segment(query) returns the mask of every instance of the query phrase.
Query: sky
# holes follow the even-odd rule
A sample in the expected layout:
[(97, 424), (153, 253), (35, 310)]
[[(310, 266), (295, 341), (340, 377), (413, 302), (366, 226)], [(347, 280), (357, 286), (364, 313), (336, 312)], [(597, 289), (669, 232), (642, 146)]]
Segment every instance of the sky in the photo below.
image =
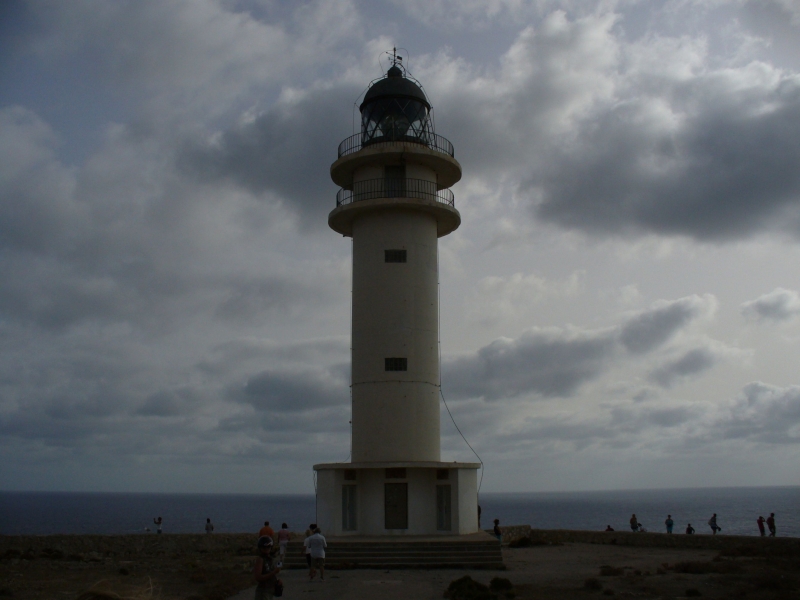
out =
[[(346, 461), (350, 452), (349, 411), (351, 241), (326, 227), (338, 191), (328, 175), (340, 141), (354, 133), (357, 99), (387, 66), (380, 56), (396, 46), (434, 106), (436, 132), (453, 142), (464, 178), (452, 188), (463, 225), (439, 241), (442, 392), (459, 427), (484, 463), (482, 493), (799, 484), (800, 472), (800, 4), (793, 0), (319, 0), (86, 0), (27, 2), (0, 2), (0, 453), (0, 490), (312, 493), (314, 463)], [(442, 460), (476, 460), (442, 406)]]

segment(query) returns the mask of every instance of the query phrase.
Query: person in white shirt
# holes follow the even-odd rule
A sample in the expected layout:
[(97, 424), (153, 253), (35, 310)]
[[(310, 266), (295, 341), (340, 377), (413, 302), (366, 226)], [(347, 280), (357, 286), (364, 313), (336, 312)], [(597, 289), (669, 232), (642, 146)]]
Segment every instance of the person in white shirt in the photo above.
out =
[(327, 544), (325, 537), (321, 533), (320, 529), (316, 528), (313, 534), (305, 539), (304, 546), (310, 554), (311, 558), (311, 565), (309, 573), (309, 581), (313, 580), (316, 574), (316, 570), (320, 569), (320, 579), (324, 582), (324, 573), (325, 551)]

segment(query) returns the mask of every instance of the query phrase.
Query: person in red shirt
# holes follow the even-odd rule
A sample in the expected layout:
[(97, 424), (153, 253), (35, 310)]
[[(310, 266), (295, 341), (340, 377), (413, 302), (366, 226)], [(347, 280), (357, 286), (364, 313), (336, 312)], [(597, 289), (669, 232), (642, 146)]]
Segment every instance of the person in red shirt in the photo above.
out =
[(259, 538), (266, 536), (274, 539), (274, 531), (269, 525), (269, 521), (264, 521), (264, 527), (261, 528), (259, 532)]

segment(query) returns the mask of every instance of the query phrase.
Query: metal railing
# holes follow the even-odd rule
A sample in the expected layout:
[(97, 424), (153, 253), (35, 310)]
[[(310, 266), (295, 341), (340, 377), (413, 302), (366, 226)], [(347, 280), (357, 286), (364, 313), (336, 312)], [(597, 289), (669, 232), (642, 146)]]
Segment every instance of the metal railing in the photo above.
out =
[(413, 198), (439, 202), (454, 207), (454, 193), (448, 189), (438, 190), (435, 182), (417, 179), (400, 179), (384, 178), (359, 181), (354, 183), (353, 190), (340, 189), (337, 194), (336, 203), (337, 207), (355, 202), (366, 200), (390, 198)]
[(451, 142), (442, 136), (434, 133), (426, 132), (419, 136), (411, 135), (402, 135), (389, 129), (388, 135), (384, 135), (366, 140), (363, 133), (359, 133), (349, 137), (340, 143), (338, 150), (338, 158), (357, 152), (364, 147), (388, 143), (403, 142), (419, 144), (427, 147), (435, 151), (454, 157), (454, 148)]

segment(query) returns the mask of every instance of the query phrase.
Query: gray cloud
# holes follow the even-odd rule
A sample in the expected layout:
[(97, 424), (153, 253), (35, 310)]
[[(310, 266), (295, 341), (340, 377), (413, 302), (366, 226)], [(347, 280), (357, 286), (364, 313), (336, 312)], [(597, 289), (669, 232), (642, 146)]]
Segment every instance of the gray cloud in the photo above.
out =
[(327, 176), (331, 163), (337, 158), (336, 149), (341, 141), (352, 133), (345, 128), (352, 120), (351, 112), (354, 100), (362, 90), (349, 86), (310, 90), (300, 99), (278, 103), (252, 121), (227, 130), (218, 138), (208, 142), (197, 141), (184, 145), (178, 160), (185, 174), (209, 182), (231, 182), (259, 196), (272, 195), (299, 216), (304, 226), (318, 228), (325, 224), (327, 215), (335, 206), (336, 187)]
[[(617, 327), (598, 331), (583, 331), (575, 329), (532, 329), (525, 332), (517, 339), (499, 339), (481, 348), (473, 355), (450, 359), (443, 364), (443, 386), (457, 398), (480, 397), (490, 400), (515, 397), (531, 393), (546, 397), (572, 396), (583, 384), (600, 376), (617, 360), (621, 349), (635, 355), (642, 355), (656, 350), (698, 318), (712, 314), (716, 308), (716, 299), (710, 295), (700, 296), (694, 295), (672, 301), (658, 301), (650, 308), (634, 315)], [(707, 368), (703, 362), (705, 349), (698, 354), (691, 353), (653, 375), (660, 381), (673, 382), (691, 372), (699, 372), (698, 365)]]
[(584, 383), (598, 376), (607, 364), (614, 346), (614, 338), (607, 332), (567, 332), (559, 330), (542, 330), (534, 329), (526, 332), (516, 340), (500, 339), (482, 348), (473, 356), (454, 359), (443, 365), (443, 386), (457, 397), (471, 397), (480, 396), (490, 400), (513, 397), (528, 393), (536, 393), (546, 396), (566, 396), (572, 394)]
[(703, 347), (693, 349), (686, 352), (681, 356), (655, 369), (649, 374), (648, 379), (664, 388), (669, 388), (685, 378), (704, 372), (711, 368), (718, 362), (720, 357), (709, 348)]
[(800, 295), (797, 291), (780, 288), (776, 289), (753, 300), (746, 302), (741, 305), (741, 311), (744, 316), (765, 321), (786, 321), (800, 315)]
[(742, 439), (773, 444), (781, 443), (800, 444), (800, 386), (778, 387), (759, 382), (753, 382), (744, 387), (741, 395), (719, 419), (714, 425), (714, 435), (728, 439)]
[[(723, 73), (698, 76), (689, 81), (674, 84), (653, 101), (632, 99), (594, 114), (581, 125), (576, 143), (553, 152), (547, 165), (528, 181), (542, 192), (536, 207), (536, 215), (565, 227), (606, 234), (653, 232), (666, 235), (683, 235), (702, 240), (727, 240), (747, 237), (763, 231), (782, 231), (800, 237), (800, 173), (795, 167), (800, 161), (800, 149), (795, 141), (800, 134), (800, 82), (791, 76), (765, 82), (760, 73), (744, 70), (727, 81)], [(667, 126), (662, 113), (653, 104), (666, 102), (678, 125)], [(745, 95), (733, 91), (749, 78), (751, 91)]]
[(312, 410), (323, 407), (345, 405), (349, 402), (347, 370), (343, 365), (327, 370), (317, 370), (298, 373), (286, 373), (265, 371), (249, 378), (241, 391), (233, 393), (233, 397), (249, 404), (261, 411), (291, 412)]
[(713, 297), (707, 295), (702, 297), (695, 295), (670, 302), (663, 301), (656, 304), (652, 308), (633, 317), (624, 324), (620, 331), (620, 340), (622, 344), (629, 352), (637, 354), (648, 352), (668, 341), (673, 335), (694, 319), (715, 309), (716, 301)]

